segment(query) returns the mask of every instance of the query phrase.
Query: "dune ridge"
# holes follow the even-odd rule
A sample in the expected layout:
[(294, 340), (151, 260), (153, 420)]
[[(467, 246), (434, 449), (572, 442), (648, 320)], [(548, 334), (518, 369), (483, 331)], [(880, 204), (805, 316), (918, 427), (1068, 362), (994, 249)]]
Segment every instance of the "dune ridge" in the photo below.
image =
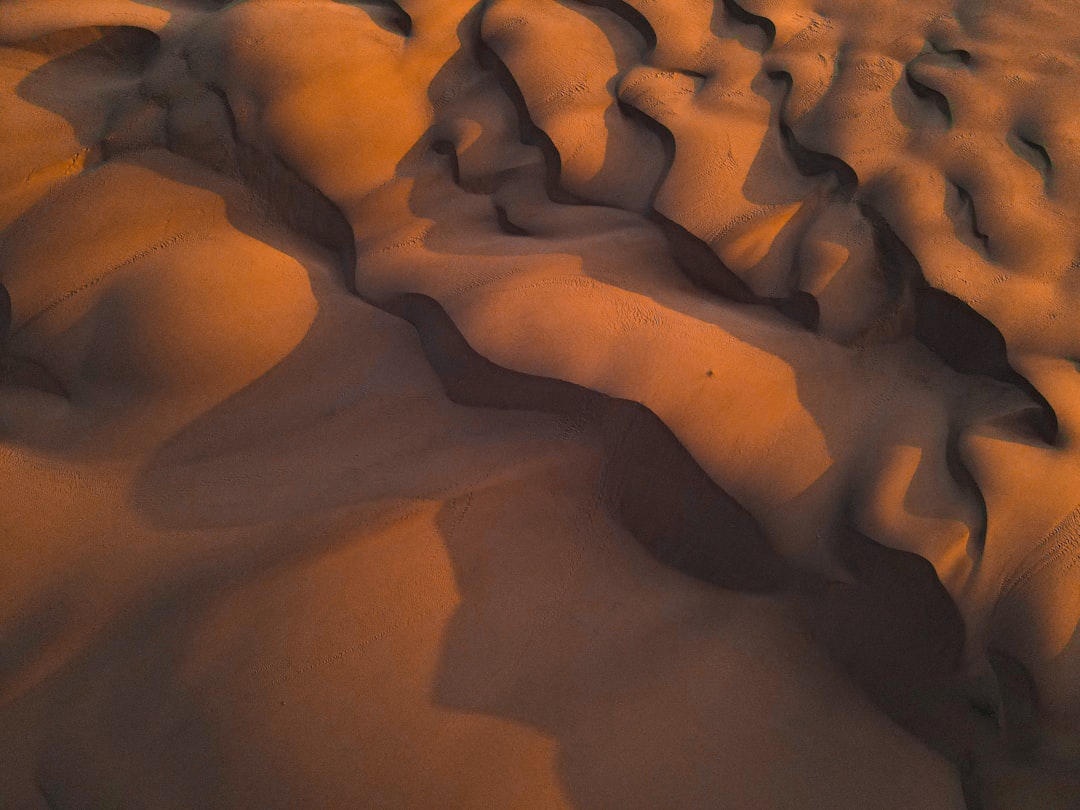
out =
[[(1068, 806), (1077, 798), (1078, 670), (1076, 319), (1069, 317), (1076, 250), (1068, 224), (1078, 213), (1068, 111), (1037, 112), (1027, 97), (1069, 87), (1078, 24), (1049, 6), (920, 2), (902, 12), (853, 2), (442, 2), (46, 3), (18, 0), (0, 9), (5, 120), (0, 246), (6, 552), (14, 558), (3, 634), (8, 773), (0, 789), (28, 807), (119, 801), (141, 806), (377, 806), (556, 806), (859, 806), (968, 807)], [(725, 655), (742, 662), (742, 686), (775, 666), (817, 720), (775, 734), (800, 752), (793, 772), (768, 737), (740, 757), (728, 746), (755, 738), (753, 719), (681, 733), (650, 712), (730, 711), (704, 697)], [(670, 746), (663, 756), (617, 745), (594, 728), (630, 705), (645, 713)], [(202, 727), (222, 740), (219, 751), (167, 761), (167, 739), (137, 731), (161, 696), (172, 713), (163, 723), (194, 753)], [(137, 702), (101, 686), (147, 653), (146, 627), (165, 628)], [(692, 610), (758, 627), (769, 650), (744, 658), (739, 637), (697, 630)], [(637, 680), (604, 714), (558, 683), (571, 670), (595, 701), (613, 670)], [(276, 671), (264, 657), (291, 645), (312, 660), (268, 687), (225, 661)], [(52, 742), (61, 706), (97, 721), (103, 730), (62, 746)], [(680, 695), (634, 653), (662, 649), (691, 674)], [(342, 607), (373, 640), (316, 651)], [(283, 615), (284, 641), (272, 630), (269, 594), (316, 618), (310, 626)], [(649, 628), (670, 609), (682, 611), (679, 655)], [(777, 725), (777, 689), (769, 679), (747, 703)], [(1051, 33), (1045, 49), (1018, 61), (1019, 30)], [(582, 651), (570, 605), (595, 624), (596, 653)], [(413, 784), (386, 751), (422, 760), (431, 778)], [(152, 743), (133, 762), (158, 776), (145, 779), (118, 766), (140, 735)], [(808, 752), (818, 744), (858, 767), (849, 779)], [(535, 583), (498, 546), (516, 532), (515, 550), (534, 561)], [(318, 718), (319, 740), (288, 707), (295, 698)], [(821, 727), (830, 711), (847, 713), (845, 741)], [(429, 584), (384, 591), (382, 570)], [(364, 773), (357, 777), (333, 740), (350, 740)], [(255, 739), (278, 771), (234, 748)], [(266, 648), (241, 644), (229, 614)], [(356, 698), (352, 677), (375, 683), (374, 695)], [(662, 567), (619, 545), (634, 538)], [(899, 761), (920, 774), (905, 794)], [(527, 595), (507, 603), (500, 580)], [(500, 748), (498, 769), (479, 764)]]

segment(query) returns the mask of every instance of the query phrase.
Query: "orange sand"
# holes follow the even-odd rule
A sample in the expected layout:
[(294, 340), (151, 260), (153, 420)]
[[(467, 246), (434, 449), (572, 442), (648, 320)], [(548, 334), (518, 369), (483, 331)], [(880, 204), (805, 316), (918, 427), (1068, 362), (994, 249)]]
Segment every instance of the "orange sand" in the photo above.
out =
[(1052, 0), (360, 0), (0, 0), (0, 807), (20, 808), (1018, 808), (1080, 808), (1080, 32), (1078, 12)]

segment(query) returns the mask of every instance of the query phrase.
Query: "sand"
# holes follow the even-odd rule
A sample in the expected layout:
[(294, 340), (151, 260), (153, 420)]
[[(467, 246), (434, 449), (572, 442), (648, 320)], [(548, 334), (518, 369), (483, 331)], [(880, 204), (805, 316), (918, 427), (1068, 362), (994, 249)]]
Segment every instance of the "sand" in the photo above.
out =
[(1080, 15), (1052, 0), (400, 0), (0, 0), (0, 808), (908, 808), (1063, 809), (1080, 807), (1080, 105)]

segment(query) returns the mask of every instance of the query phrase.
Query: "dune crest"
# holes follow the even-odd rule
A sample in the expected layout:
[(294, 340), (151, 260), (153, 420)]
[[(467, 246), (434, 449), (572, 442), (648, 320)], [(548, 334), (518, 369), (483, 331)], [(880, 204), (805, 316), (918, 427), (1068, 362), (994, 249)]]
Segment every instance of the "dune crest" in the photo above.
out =
[(1080, 82), (1080, 17), (1049, 2), (929, 0), (900, 5), (856, 0), (244, 0), (10, 0), (0, 7), (0, 528), (5, 599), (0, 635), (0, 800), (18, 806), (176, 806), (867, 807), (1071, 808), (1080, 798), (1080, 271), (1080, 144), (1072, 95)]

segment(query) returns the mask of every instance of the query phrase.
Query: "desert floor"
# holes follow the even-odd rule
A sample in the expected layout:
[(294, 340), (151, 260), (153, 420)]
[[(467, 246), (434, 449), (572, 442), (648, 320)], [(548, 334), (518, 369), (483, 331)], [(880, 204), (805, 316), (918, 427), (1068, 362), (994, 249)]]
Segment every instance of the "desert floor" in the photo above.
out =
[(1080, 803), (1080, 8), (1049, 0), (0, 0), (0, 808), (701, 808), (1067, 810)]

